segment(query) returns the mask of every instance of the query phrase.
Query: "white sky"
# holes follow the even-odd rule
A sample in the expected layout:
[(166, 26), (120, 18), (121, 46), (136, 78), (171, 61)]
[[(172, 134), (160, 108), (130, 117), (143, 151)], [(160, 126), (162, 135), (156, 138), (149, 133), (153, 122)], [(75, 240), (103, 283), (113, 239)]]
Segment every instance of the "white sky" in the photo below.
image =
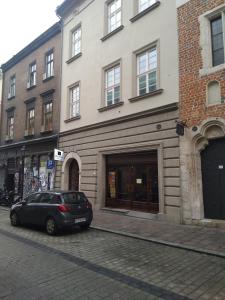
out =
[(56, 7), (64, 1), (62, 0), (0, 0), (0, 66), (21, 50), (52, 25), (59, 20), (55, 13)]

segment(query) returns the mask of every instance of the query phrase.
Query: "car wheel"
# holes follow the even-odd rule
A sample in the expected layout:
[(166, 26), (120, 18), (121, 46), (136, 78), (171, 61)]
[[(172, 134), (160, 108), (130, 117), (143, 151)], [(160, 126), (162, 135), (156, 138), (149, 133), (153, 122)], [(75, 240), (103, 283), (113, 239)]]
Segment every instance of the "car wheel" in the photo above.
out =
[(50, 235), (55, 235), (57, 232), (57, 225), (54, 219), (52, 218), (48, 218), (46, 222), (46, 232)]
[(86, 224), (82, 224), (80, 225), (82, 229), (86, 230), (90, 227), (90, 223), (84, 223)]
[(13, 213), (12, 213), (10, 217), (12, 227), (13, 226), (18, 226), (20, 224), (18, 216), (15, 212)]

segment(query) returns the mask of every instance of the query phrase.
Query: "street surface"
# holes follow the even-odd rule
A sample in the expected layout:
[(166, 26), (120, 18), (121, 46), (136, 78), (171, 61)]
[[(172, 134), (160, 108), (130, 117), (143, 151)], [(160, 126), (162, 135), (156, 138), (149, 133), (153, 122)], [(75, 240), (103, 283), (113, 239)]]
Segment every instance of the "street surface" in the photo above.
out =
[(86, 299), (178, 299), (225, 299), (225, 259), (166, 246), (96, 230), (80, 231), (79, 229), (52, 237), (48, 236), (41, 230), (22, 227), (12, 228), (9, 222), (9, 212), (0, 208), (0, 299)]

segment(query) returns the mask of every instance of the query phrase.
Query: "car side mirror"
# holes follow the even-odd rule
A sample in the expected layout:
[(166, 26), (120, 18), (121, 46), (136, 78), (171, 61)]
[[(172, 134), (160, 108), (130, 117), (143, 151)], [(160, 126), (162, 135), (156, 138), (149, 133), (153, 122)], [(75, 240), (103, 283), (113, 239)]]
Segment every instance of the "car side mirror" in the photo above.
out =
[(26, 201), (24, 200), (22, 200), (21, 203), (23, 206), (26, 205)]

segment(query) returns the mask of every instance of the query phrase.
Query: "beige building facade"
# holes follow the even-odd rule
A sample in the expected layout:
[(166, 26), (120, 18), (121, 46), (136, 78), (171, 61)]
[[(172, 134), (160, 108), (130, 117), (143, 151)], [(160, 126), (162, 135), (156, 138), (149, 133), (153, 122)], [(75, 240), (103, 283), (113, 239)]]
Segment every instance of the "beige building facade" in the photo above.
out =
[(96, 209), (107, 207), (139, 211), (152, 214), (157, 217), (179, 223), (182, 219), (181, 212), (179, 154), (179, 139), (176, 133), (176, 122), (178, 116), (178, 51), (176, 13), (176, 1), (145, 1), (141, 0), (123, 1), (118, 0), (112, 1), (97, 0), (71, 1), (66, 0), (57, 10), (57, 14), (61, 16), (63, 41), (62, 52), (61, 106), (59, 149), (64, 151), (65, 157), (63, 164), (58, 164), (56, 174), (56, 187), (67, 189), (78, 189), (84, 191)]

